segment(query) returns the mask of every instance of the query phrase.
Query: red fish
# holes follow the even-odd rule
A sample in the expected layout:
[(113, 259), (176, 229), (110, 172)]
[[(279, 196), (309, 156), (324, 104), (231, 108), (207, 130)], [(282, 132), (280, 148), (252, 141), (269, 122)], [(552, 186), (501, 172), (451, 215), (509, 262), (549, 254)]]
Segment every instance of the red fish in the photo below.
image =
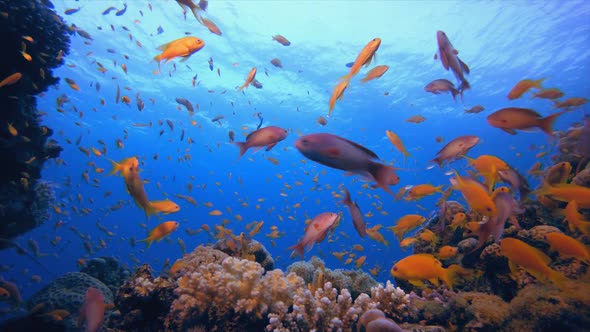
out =
[(459, 83), (458, 91), (462, 94), (463, 91), (470, 88), (469, 82), (464, 78), (465, 74), (469, 74), (470, 71), (467, 65), (457, 56), (458, 52), (453, 46), (445, 33), (441, 31), (437, 31), (437, 39), (440, 57), (443, 67), (447, 70), (451, 69)]
[(238, 90), (241, 91), (249, 86), (249, 85), (255, 78), (257, 72), (257, 68), (255, 67), (253, 67), (250, 71), (247, 78), (245, 82)]
[(451, 92), (452, 95), (454, 100), (456, 100), (456, 96), (461, 93), (460, 92), (460, 91), (456, 89), (453, 83), (445, 79), (437, 79), (427, 84), (424, 89), (426, 92), (430, 92), (434, 94), (439, 94), (442, 92)]
[(91, 287), (86, 290), (85, 300), (80, 311), (78, 322), (78, 327), (81, 327), (83, 322), (86, 321), (86, 325), (85, 332), (94, 332), (98, 331), (101, 327), (104, 316), (105, 307), (104, 302), (104, 296), (97, 288)]
[(374, 152), (356, 143), (335, 135), (324, 133), (307, 135), (300, 137), (295, 143), (296, 148), (307, 158), (329, 167), (347, 171), (360, 175), (377, 182), (373, 187), (380, 187), (392, 195), (394, 195), (389, 186), (399, 183), (400, 179), (394, 171), (393, 167), (379, 163), (373, 160), (379, 158)]
[(312, 221), (307, 225), (305, 229), (305, 233), (303, 239), (293, 246), (288, 248), (289, 250), (293, 249), (299, 253), (302, 258), (306, 247), (310, 251), (315, 243), (319, 243), (323, 241), (327, 234), (333, 227), (339, 219), (339, 215), (335, 213), (329, 212), (325, 212), (314, 217)]
[(447, 144), (438, 152), (436, 157), (431, 161), (437, 163), (441, 167), (444, 162), (447, 161), (451, 162), (466, 154), (468, 151), (480, 141), (479, 137), (470, 135), (467, 135), (458, 137), (451, 141)]
[(285, 139), (288, 134), (286, 130), (276, 126), (269, 126), (267, 127), (261, 128), (250, 133), (246, 138), (246, 142), (234, 142), (240, 149), (240, 158), (250, 147), (256, 147), (261, 148), (266, 146), (266, 151), (270, 151), (277, 143)]
[(356, 202), (352, 202), (350, 194), (348, 190), (344, 187), (345, 193), (345, 198), (340, 203), (347, 205), (353, 220), (353, 224), (356, 230), (363, 239), (367, 235), (366, 228), (366, 221), (365, 221), (358, 205)]

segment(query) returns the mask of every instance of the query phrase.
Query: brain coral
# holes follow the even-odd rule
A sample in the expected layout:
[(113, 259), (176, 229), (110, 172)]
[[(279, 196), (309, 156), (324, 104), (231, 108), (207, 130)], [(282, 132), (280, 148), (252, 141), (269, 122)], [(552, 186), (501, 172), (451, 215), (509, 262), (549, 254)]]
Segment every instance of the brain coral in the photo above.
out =
[(52, 310), (61, 309), (68, 310), (71, 314), (67, 319), (67, 326), (74, 327), (79, 311), (83, 304), (86, 291), (89, 287), (97, 288), (104, 296), (105, 303), (113, 303), (113, 296), (109, 288), (100, 281), (84, 273), (76, 272), (71, 272), (60, 277), (36, 293), (26, 302), (29, 309), (43, 303), (43, 310), (47, 312)]

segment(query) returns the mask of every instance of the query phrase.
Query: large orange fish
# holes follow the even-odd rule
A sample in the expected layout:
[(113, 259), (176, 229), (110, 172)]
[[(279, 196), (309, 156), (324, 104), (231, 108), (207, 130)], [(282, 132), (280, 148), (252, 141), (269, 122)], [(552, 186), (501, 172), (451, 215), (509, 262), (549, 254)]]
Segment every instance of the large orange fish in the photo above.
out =
[(406, 280), (415, 286), (422, 287), (424, 286), (423, 280), (427, 280), (435, 285), (439, 285), (439, 279), (443, 281), (451, 290), (452, 289), (458, 272), (463, 269), (457, 265), (452, 265), (445, 269), (440, 261), (430, 254), (415, 254), (402, 259), (393, 266), (390, 272), (393, 277)]
[(553, 136), (553, 131), (552, 127), (554, 122), (561, 115), (568, 111), (566, 110), (558, 112), (544, 118), (540, 114), (533, 110), (525, 108), (510, 107), (498, 110), (487, 117), (488, 123), (492, 126), (503, 130), (511, 135), (515, 135), (517, 130), (526, 130), (534, 128), (539, 128), (550, 136)]
[(537, 248), (531, 246), (520, 240), (513, 238), (505, 238), (500, 241), (501, 254), (509, 260), (509, 266), (512, 273), (517, 274), (517, 266), (520, 266), (537, 279), (543, 281), (549, 280), (558, 286), (562, 286), (566, 278), (559, 272), (550, 268), (548, 265), (550, 263), (551, 259)]
[(158, 50), (164, 51), (160, 54), (155, 56), (154, 58), (160, 66), (160, 61), (164, 59), (166, 60), (165, 63), (177, 57), (184, 57), (181, 61), (185, 61), (193, 54), (203, 48), (205, 44), (203, 40), (199, 38), (191, 36), (181, 38), (177, 39), (165, 44), (158, 47)]
[(348, 74), (341, 78), (346, 81), (350, 81), (351, 78), (359, 72), (363, 65), (369, 65), (375, 57), (376, 52), (380, 46), (381, 40), (380, 38), (375, 38), (369, 42), (361, 51), (358, 55), (353, 64)]
[(299, 253), (302, 258), (306, 247), (311, 251), (311, 249), (315, 243), (319, 243), (324, 240), (328, 232), (332, 229), (339, 219), (340, 217), (338, 214), (330, 212), (325, 212), (314, 217), (312, 221), (307, 225), (305, 229), (305, 233), (303, 239), (293, 246), (288, 248), (289, 250), (293, 249)]

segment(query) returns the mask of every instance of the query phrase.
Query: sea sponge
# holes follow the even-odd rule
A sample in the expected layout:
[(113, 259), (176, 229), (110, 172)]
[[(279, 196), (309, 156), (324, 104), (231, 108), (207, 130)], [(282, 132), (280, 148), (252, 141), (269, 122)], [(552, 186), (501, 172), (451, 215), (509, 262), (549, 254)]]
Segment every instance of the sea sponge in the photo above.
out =
[(505, 331), (526, 331), (518, 328), (525, 326), (527, 331), (585, 331), (590, 325), (590, 284), (586, 280), (571, 283), (567, 290), (563, 291), (556, 288), (538, 284), (531, 284), (519, 291), (517, 296), (510, 303), (510, 309), (511, 315), (510, 320), (504, 328)]
[(498, 296), (477, 292), (460, 292), (450, 301), (450, 311), (453, 317), (451, 318), (454, 324), (465, 326), (471, 328), (476, 328), (479, 330), (496, 330), (502, 326), (507, 318), (510, 314), (509, 305)]

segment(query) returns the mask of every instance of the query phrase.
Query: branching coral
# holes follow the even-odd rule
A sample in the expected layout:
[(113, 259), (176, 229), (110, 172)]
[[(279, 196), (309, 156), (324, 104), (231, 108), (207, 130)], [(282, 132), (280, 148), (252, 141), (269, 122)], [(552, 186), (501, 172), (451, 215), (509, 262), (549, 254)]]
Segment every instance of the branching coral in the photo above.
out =
[(178, 286), (175, 291), (177, 298), (173, 303), (166, 324), (168, 329), (184, 329), (202, 326), (210, 330), (229, 331), (260, 326), (264, 326), (264, 317), (270, 311), (275, 311), (291, 305), (293, 301), (291, 296), (299, 289), (304, 288), (304, 283), (302, 279), (294, 274), (285, 275), (279, 270), (270, 271), (264, 274), (264, 269), (258, 263), (247, 260), (229, 257), (220, 264), (216, 263), (201, 264), (193, 271), (183, 275), (177, 280)]

